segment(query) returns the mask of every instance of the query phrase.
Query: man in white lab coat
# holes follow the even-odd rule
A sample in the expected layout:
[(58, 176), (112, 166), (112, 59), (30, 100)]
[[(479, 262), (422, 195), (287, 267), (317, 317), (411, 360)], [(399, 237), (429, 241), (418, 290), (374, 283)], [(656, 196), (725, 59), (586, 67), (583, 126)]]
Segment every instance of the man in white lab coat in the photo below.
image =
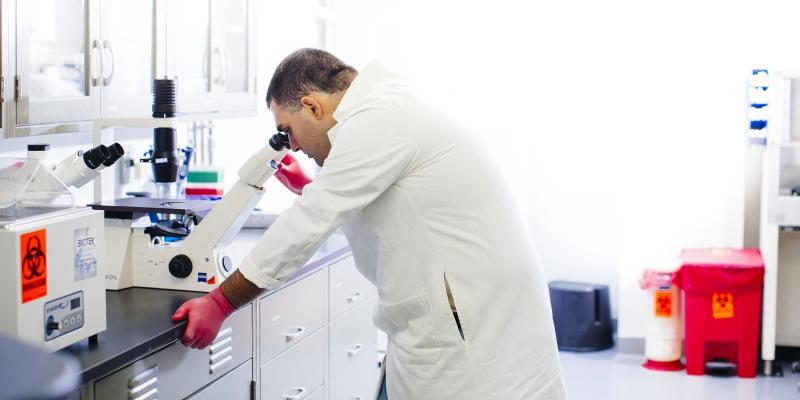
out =
[[(325, 51), (304, 48), (291, 54), (277, 68), (268, 88), (267, 105), (274, 113), (278, 130), (288, 133), (293, 151), (303, 151), (322, 167), (294, 204), (279, 217), (231, 277), (209, 295), (186, 303), (175, 313), (174, 321), (189, 317), (183, 344), (202, 349), (214, 339), (223, 319), (239, 306), (274, 288), (305, 263), (332, 232), (341, 227), (348, 238), (359, 271), (378, 287), (379, 303), (374, 313), (375, 324), (389, 336), (385, 381), (389, 399), (563, 399), (564, 395), (547, 287), (532, 244), (499, 169), (493, 166), (480, 142), (465, 127), (420, 98), (408, 81), (373, 62), (359, 72)], [(491, 132), (497, 144), (510, 143), (502, 132)]]

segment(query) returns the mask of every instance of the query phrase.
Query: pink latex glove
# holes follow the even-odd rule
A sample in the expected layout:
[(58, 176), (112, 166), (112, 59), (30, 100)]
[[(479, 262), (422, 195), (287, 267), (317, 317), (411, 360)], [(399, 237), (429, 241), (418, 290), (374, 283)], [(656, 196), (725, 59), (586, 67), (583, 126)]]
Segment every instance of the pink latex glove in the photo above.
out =
[(172, 321), (176, 322), (188, 317), (188, 322), (181, 341), (185, 346), (198, 349), (202, 349), (211, 344), (216, 337), (223, 322), (235, 310), (222, 293), (219, 287), (218, 287), (205, 296), (187, 301), (179, 307), (172, 317)]
[(297, 160), (288, 152), (279, 165), (277, 170), (274, 175), (285, 187), (297, 195), (301, 195), (303, 187), (313, 180), (305, 174)]

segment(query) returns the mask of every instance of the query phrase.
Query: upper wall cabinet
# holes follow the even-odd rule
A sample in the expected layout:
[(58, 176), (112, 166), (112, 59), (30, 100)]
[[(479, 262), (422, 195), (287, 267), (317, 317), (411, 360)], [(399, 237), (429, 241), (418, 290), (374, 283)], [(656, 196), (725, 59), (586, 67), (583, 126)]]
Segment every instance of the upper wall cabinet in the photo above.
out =
[(216, 79), (212, 79), (212, 87), (215, 92), (222, 100), (219, 105), (220, 111), (252, 110), (256, 108), (257, 100), (256, 76), (255, 19), (255, 12), (251, 0), (228, 0), (224, 1), (215, 1), (216, 7), (214, 23), (214, 34), (212, 45), (215, 51), (220, 54), (219, 65), (221, 70)]
[(9, 81), (13, 81), (13, 79), (9, 80), (10, 73), (9, 64), (9, 42), (10, 26), (8, 17), (11, 13), (10, 0), (0, 0), (0, 139), (7, 136), (6, 122), (9, 114), (8, 110), (10, 101), (6, 101), (11, 98), (10, 93), (10, 88), (14, 85), (8, 85)]
[(92, 120), (98, 115), (100, 104), (100, 87), (102, 80), (102, 45), (97, 24), (100, 9), (98, 1), (84, 0), (22, 0), (16, 2), (17, 19), (16, 30), (16, 75), (15, 79), (16, 101), (16, 125), (21, 126)]
[(103, 0), (101, 4), (101, 41), (103, 59), (102, 76), (100, 83), (102, 90), (102, 105), (101, 116), (106, 117), (129, 116), (144, 116), (151, 115), (152, 93), (151, 89), (154, 69), (154, 0)]
[[(90, 129), (90, 122), (99, 117), (147, 116), (151, 114), (153, 77), (178, 78), (178, 108), (181, 113), (219, 113), (220, 118), (256, 112), (256, 96), (255, 9), (251, 0), (1, 0), (3, 5), (2, 26), (2, 74), (7, 77), (7, 65), (16, 66), (7, 81), (8, 98), (16, 100), (4, 105), (1, 117), (5, 121), (7, 111), (14, 122), (2, 127), (12, 127), (14, 136)], [(16, 33), (9, 42), (5, 32)], [(12, 44), (8, 57), (7, 43)], [(5, 2), (11, 3), (7, 13)]]
[(251, 111), (255, 109), (255, 43), (254, 10), (251, 0), (157, 0), (159, 11), (157, 25), (158, 36), (157, 45), (157, 76), (177, 77), (179, 92), (179, 112)]

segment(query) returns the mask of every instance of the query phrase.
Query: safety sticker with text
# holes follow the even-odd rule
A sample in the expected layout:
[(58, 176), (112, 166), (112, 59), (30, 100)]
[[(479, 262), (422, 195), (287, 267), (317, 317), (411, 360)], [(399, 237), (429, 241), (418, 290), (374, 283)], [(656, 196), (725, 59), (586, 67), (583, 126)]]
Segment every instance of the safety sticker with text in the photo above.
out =
[(21, 284), (21, 300), (23, 304), (42, 297), (47, 294), (47, 263), (46, 230), (42, 229), (20, 235)]
[(657, 317), (670, 318), (672, 315), (672, 290), (659, 290), (655, 292), (655, 314)]
[(718, 292), (712, 294), (712, 311), (714, 319), (725, 319), (734, 318), (733, 294), (729, 292)]
[(97, 274), (97, 249), (96, 242), (97, 238), (96, 231), (94, 227), (77, 228), (74, 232), (74, 256), (73, 277), (76, 282), (82, 280), (95, 277)]

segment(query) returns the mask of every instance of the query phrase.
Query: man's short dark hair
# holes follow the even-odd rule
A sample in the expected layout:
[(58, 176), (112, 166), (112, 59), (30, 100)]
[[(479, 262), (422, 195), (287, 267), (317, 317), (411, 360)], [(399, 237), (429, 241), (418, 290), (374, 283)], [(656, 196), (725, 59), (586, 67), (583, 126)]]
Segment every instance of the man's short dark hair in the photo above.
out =
[(303, 96), (315, 91), (333, 94), (347, 89), (357, 74), (356, 69), (346, 64), (342, 60), (323, 50), (309, 48), (305, 48), (296, 51), (287, 56), (277, 67), (269, 84), (266, 99), (269, 108), (272, 102), (293, 111), (297, 110), (301, 107), (300, 100)]

